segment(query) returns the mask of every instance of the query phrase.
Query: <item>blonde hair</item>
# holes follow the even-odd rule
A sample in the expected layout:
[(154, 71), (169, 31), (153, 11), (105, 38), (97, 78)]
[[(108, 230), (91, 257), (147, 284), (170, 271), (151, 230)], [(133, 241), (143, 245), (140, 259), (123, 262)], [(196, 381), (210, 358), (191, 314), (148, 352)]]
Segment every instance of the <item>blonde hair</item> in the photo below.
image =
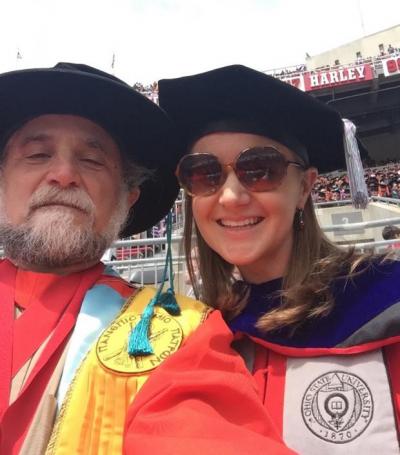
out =
[[(295, 329), (309, 319), (327, 315), (335, 305), (330, 286), (332, 279), (340, 276), (351, 277), (362, 272), (364, 268), (359, 265), (364, 264), (367, 268), (373, 256), (369, 254), (359, 255), (353, 250), (343, 250), (332, 243), (323, 233), (318, 223), (310, 196), (306, 202), (303, 215), (304, 229), (293, 227), (294, 237), (293, 245), (287, 273), (283, 280), (281, 295), (282, 302), (280, 306), (260, 316), (256, 325), (261, 332), (267, 332), (289, 326)], [(189, 275), (193, 284), (195, 295), (211, 306), (220, 310), (228, 321), (238, 315), (246, 305), (250, 286), (233, 279), (234, 267), (227, 262), (207, 245), (196, 226), (193, 227), (192, 198), (188, 195), (185, 206), (185, 219), (184, 244)], [(198, 244), (197, 257), (193, 258), (190, 254), (194, 241)], [(195, 273), (193, 261), (197, 261), (199, 272)]]

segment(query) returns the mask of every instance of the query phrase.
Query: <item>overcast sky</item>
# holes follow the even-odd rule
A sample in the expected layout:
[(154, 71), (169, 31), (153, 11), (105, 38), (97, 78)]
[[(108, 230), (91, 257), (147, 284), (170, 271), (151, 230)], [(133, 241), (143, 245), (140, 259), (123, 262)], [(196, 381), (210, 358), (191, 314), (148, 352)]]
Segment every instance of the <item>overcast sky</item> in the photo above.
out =
[[(0, 0), (0, 72), (23, 68), (52, 66), (59, 61), (86, 63), (110, 72), (132, 84), (137, 81), (147, 84), (158, 79), (186, 75), (233, 63), (240, 63), (262, 70), (303, 63), (307, 52), (314, 55), (358, 38), (400, 23), (400, 0), (162, 0)], [(110, 68), (115, 54), (115, 69)], [(18, 50), (22, 58), (17, 59)]]

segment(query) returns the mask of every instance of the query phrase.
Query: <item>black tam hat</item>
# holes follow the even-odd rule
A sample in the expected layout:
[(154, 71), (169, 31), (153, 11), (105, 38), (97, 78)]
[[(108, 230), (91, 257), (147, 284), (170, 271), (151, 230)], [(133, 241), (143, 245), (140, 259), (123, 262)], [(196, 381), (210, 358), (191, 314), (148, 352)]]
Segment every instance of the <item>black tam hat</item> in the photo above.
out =
[(290, 85), (266, 74), (241, 65), (232, 65), (196, 75), (159, 81), (159, 103), (177, 125), (182, 135), (183, 145), (186, 149), (197, 139), (210, 132), (225, 131), (243, 132), (263, 135), (282, 143), (300, 156), (307, 165), (314, 166), (322, 173), (331, 171), (345, 167), (344, 132), (344, 125), (338, 112), (309, 95)]
[(124, 237), (143, 231), (160, 221), (168, 212), (178, 194), (179, 186), (173, 172), (181, 155), (175, 141), (172, 124), (164, 111), (151, 101), (121, 80), (107, 73), (83, 64), (60, 63), (51, 68), (21, 70), (0, 74), (0, 144), (4, 144), (11, 134), (25, 122), (35, 117), (47, 114), (64, 114), (84, 117), (96, 123), (106, 130), (115, 140), (125, 158), (154, 171), (154, 177), (142, 183), (140, 198), (136, 203), (127, 223), (120, 235)]

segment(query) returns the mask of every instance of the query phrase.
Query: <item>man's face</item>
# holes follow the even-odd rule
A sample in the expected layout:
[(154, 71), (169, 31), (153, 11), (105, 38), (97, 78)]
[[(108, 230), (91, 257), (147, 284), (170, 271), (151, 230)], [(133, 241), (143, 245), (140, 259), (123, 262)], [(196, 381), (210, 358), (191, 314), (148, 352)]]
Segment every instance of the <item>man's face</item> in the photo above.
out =
[[(8, 224), (15, 228), (26, 226), (34, 230), (53, 231), (60, 235), (62, 230), (72, 232), (71, 243), (80, 232), (90, 233), (95, 236), (115, 236), (126, 216), (129, 208), (139, 196), (139, 190), (126, 191), (122, 181), (121, 160), (118, 146), (109, 134), (98, 125), (85, 118), (68, 115), (43, 115), (28, 122), (13, 134), (6, 145), (1, 177), (2, 203), (5, 217)], [(118, 226), (112, 221), (119, 209)], [(50, 239), (46, 231), (46, 240)]]

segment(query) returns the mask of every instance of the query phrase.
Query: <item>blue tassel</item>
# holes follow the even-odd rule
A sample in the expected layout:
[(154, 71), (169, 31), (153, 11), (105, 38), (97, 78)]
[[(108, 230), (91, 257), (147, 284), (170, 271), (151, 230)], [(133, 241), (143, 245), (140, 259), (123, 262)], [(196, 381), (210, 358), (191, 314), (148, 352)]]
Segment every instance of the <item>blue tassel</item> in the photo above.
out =
[[(172, 235), (172, 216), (170, 211), (167, 220), (167, 251), (162, 280), (156, 294), (144, 310), (142, 314), (139, 322), (130, 333), (128, 341), (127, 351), (130, 356), (143, 356), (155, 354), (149, 340), (151, 322), (154, 315), (154, 306), (156, 305), (166, 310), (170, 315), (175, 316), (180, 315), (181, 311), (175, 297), (173, 285), (173, 275), (171, 243)], [(169, 271), (169, 276), (170, 288), (164, 293), (162, 293), (167, 277), (167, 271)]]
[(141, 316), (141, 320), (139, 322), (130, 333), (128, 341), (128, 353), (130, 356), (149, 355), (153, 354), (154, 352), (149, 340), (149, 332), (151, 323), (154, 313), (154, 307), (156, 303), (156, 297), (154, 297), (146, 307), (143, 312)]
[(170, 288), (167, 291), (161, 295), (157, 303), (157, 305), (166, 310), (170, 315), (177, 316), (181, 314), (181, 311), (176, 299), (174, 291)]

